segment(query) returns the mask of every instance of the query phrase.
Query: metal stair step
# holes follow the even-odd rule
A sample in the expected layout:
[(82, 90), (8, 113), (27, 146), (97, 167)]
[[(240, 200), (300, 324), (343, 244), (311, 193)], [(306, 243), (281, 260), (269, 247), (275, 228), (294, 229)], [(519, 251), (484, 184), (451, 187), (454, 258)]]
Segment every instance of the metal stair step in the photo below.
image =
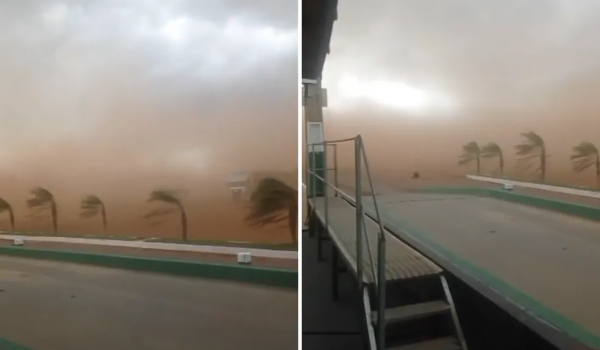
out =
[(461, 350), (461, 346), (457, 339), (453, 337), (443, 337), (445, 338), (440, 338), (412, 344), (398, 346), (385, 349), (387, 350)]
[[(439, 314), (450, 310), (450, 306), (447, 302), (440, 300), (435, 301), (413, 304), (386, 309), (385, 312), (386, 323), (395, 323), (414, 319), (427, 317), (433, 315)], [(373, 311), (371, 315), (373, 323), (377, 325), (377, 311)]]

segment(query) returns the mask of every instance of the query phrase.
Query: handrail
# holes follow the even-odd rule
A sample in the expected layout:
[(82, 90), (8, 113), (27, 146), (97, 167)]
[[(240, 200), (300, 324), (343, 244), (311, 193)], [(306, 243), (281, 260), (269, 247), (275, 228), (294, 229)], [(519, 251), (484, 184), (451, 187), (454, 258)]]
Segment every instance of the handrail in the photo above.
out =
[[(362, 241), (365, 237), (369, 261), (378, 296), (378, 302), (377, 306), (378, 316), (377, 349), (385, 349), (385, 265), (386, 261), (385, 242), (385, 235), (367, 156), (361, 134), (355, 137), (336, 140), (329, 140), (306, 145), (309, 162), (306, 170), (307, 196), (317, 196), (316, 185), (317, 179), (324, 184), (325, 224), (328, 228), (329, 210), (329, 188), (333, 189), (335, 196), (339, 195), (355, 206), (356, 218), (356, 266), (359, 291), (363, 291), (363, 246)], [(340, 189), (338, 183), (337, 156), (337, 144), (354, 140), (355, 182), (355, 197), (351, 196)], [(377, 237), (377, 271), (375, 271), (375, 264), (369, 238), (368, 240), (362, 201), (362, 165), (363, 160), (379, 230)], [(328, 174), (329, 168), (327, 154), (328, 145), (334, 148), (334, 186), (328, 180)], [(317, 168), (315, 146), (321, 146), (323, 155), (321, 168)], [(316, 171), (322, 171), (323, 176), (318, 175)]]

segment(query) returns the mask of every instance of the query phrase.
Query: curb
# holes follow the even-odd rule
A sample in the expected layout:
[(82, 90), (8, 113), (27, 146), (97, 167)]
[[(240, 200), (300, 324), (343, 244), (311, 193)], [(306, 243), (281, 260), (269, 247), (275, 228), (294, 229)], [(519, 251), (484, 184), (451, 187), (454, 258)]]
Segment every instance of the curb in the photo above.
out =
[(12, 342), (4, 338), (0, 338), (0, 350), (32, 350), (32, 349)]
[(0, 255), (59, 261), (63, 262), (76, 263), (146, 272), (162, 273), (181, 276), (206, 278), (222, 280), (226, 280), (293, 289), (298, 289), (298, 272), (290, 269), (279, 269), (240, 265), (208, 263), (184, 260), (173, 260), (90, 253), (18, 247), (0, 247)]

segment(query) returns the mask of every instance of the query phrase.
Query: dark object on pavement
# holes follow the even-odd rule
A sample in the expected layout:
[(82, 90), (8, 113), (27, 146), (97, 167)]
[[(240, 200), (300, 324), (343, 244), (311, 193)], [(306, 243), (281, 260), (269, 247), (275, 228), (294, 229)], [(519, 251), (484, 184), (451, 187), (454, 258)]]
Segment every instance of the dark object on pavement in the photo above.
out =
[(414, 179), (419, 179), (420, 177), (420, 173), (418, 172), (414, 172), (411, 178)]

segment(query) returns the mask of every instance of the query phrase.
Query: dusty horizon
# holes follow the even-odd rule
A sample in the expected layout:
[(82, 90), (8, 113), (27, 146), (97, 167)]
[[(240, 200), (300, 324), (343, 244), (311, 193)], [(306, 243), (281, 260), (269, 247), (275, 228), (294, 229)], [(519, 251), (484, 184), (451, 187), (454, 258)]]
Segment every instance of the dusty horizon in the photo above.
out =
[(64, 233), (99, 232), (98, 218), (80, 220), (78, 206), (83, 195), (96, 194), (106, 201), (109, 214), (109, 231), (114, 234), (131, 234), (144, 236), (180, 234), (176, 222), (150, 228), (141, 220), (149, 192), (157, 187), (189, 190), (190, 238), (254, 240), (289, 239), (288, 233), (248, 228), (241, 220), (245, 211), (230, 203), (225, 184), (226, 174), (239, 171), (252, 172), (266, 169), (289, 172), (297, 166), (297, 4), (292, 1), (259, 0), (251, 5), (234, 0), (212, 4), (208, 12), (205, 2), (185, 1), (112, 2), (70, 0), (61, 2), (22, 1), (18, 2), (0, 1), (0, 13), (3, 29), (0, 35), (0, 47), (6, 54), (0, 58), (0, 98), (3, 102), (0, 135), (0, 195), (15, 206), (18, 227), (22, 229), (42, 229), (47, 223), (25, 222), (25, 201), (34, 186), (47, 187), (57, 198), (59, 209), (59, 231)]
[[(596, 186), (594, 169), (575, 174), (569, 159), (573, 147), (586, 140), (600, 148), (600, 59), (600, 45), (594, 40), (600, 21), (599, 3), (591, 1), (568, 3), (560, 1), (488, 1), (482, 3), (462, 0), (409, 2), (382, 1), (367, 11), (363, 2), (350, 0), (339, 4), (339, 18), (334, 28), (331, 49), (324, 72), (324, 85), (329, 91), (329, 108), (325, 109), (325, 133), (327, 139), (342, 138), (362, 133), (373, 170), (384, 177), (409, 177), (413, 171), (419, 171), (425, 176), (448, 176), (475, 172), (473, 167), (459, 167), (458, 160), (462, 145), (471, 141), (480, 143), (495, 142), (502, 147), (506, 158), (505, 175), (530, 178), (535, 175), (516, 173), (514, 146), (521, 141), (520, 132), (534, 131), (544, 138), (548, 153), (547, 181), (590, 186)], [(482, 169), (484, 173), (494, 172), (498, 161), (484, 160)], [(342, 166), (351, 165), (351, 152), (341, 152)]]

